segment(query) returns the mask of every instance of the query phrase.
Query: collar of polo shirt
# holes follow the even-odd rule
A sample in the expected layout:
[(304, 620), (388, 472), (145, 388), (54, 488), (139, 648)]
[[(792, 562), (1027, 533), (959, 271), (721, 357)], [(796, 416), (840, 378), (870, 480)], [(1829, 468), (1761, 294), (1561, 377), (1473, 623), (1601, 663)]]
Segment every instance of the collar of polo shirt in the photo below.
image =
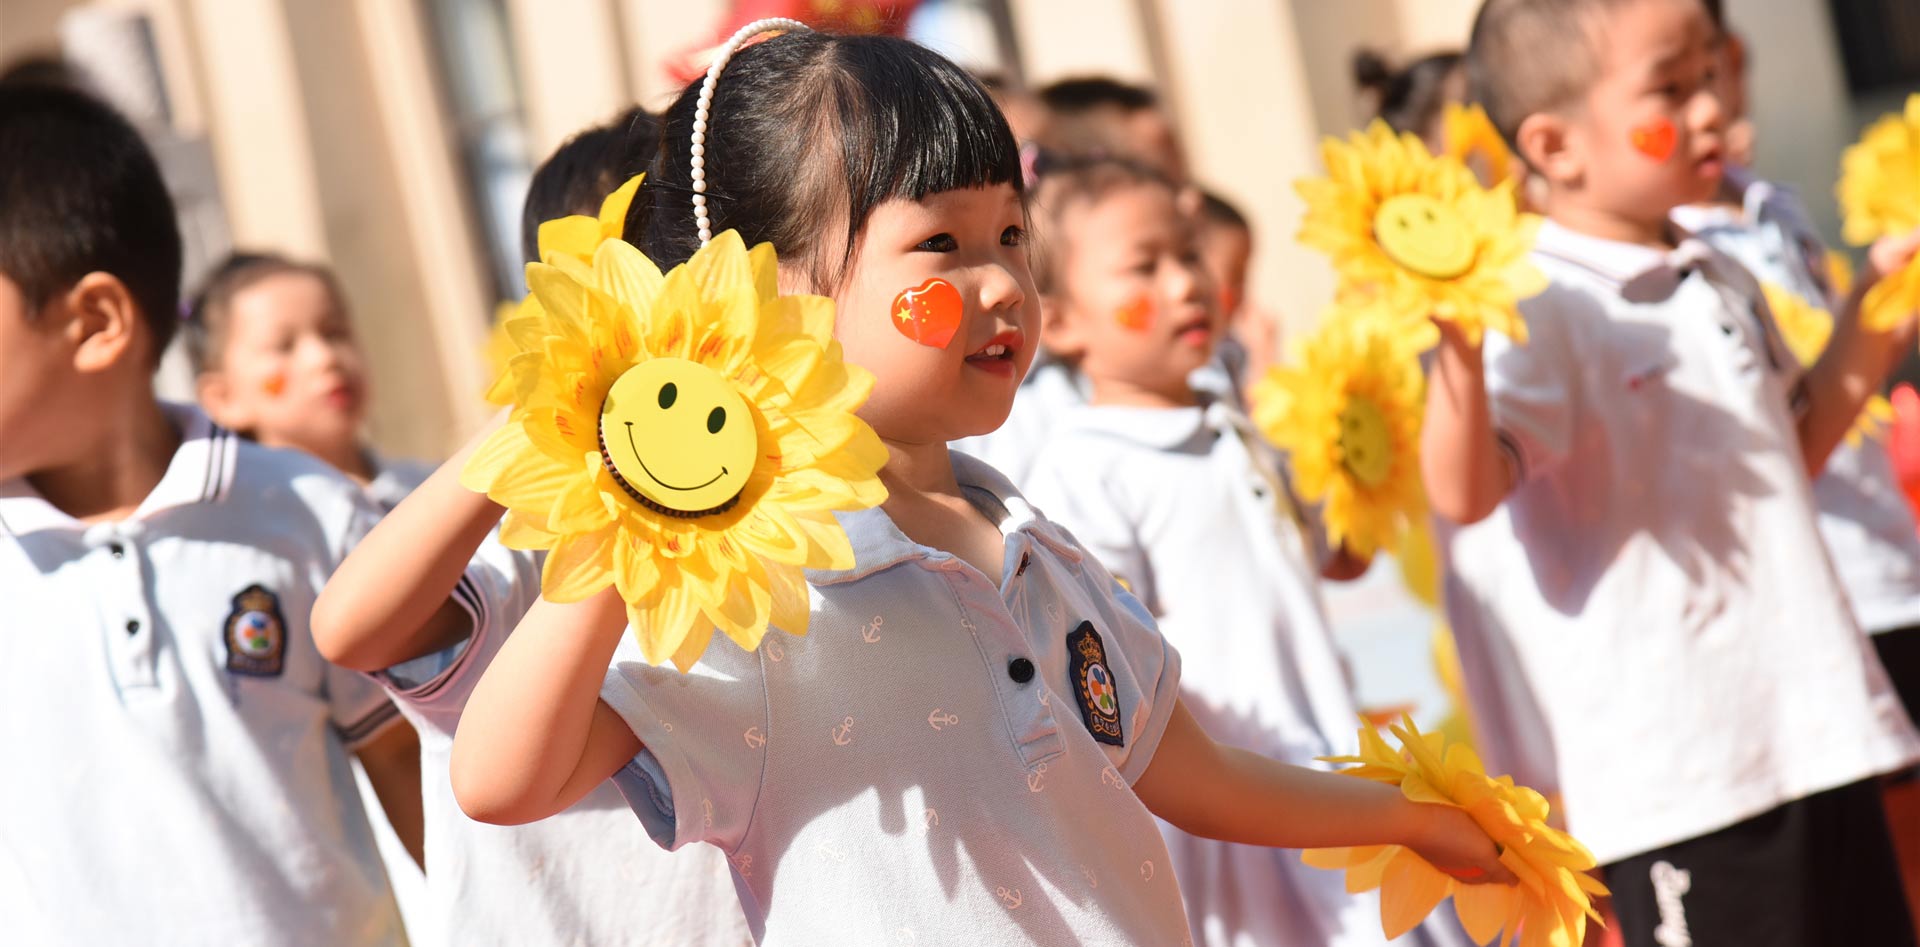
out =
[[(204, 502), (216, 502), (224, 496), (232, 482), (236, 450), (236, 436), (212, 422), (202, 411), (190, 405), (162, 402), (162, 410), (183, 438), (160, 481), (129, 519), (142, 521), (168, 509)], [(87, 526), (49, 503), (21, 477), (0, 483), (0, 532), (18, 536), (46, 529), (81, 530)]]
[[(878, 506), (865, 510), (835, 513), (855, 553), (855, 566), (845, 570), (808, 570), (807, 581), (817, 586), (835, 585), (853, 581), (905, 561), (945, 554), (911, 541)], [(1063, 559), (1077, 564), (1084, 556), (1063, 530), (1036, 511), (1002, 474), (984, 462), (957, 451), (949, 452), (958, 482), (963, 490), (985, 496), (1001, 508), (996, 524), (1004, 536), (1023, 531)]]
[(1211, 444), (1214, 436), (1235, 431), (1253, 437), (1253, 427), (1243, 414), (1227, 401), (1206, 397), (1199, 406), (1176, 408), (1142, 408), (1115, 406), (1084, 406), (1076, 408), (1072, 426), (1077, 430), (1098, 432), (1157, 450), (1176, 450), (1190, 446), (1203, 451)]
[(1619, 286), (1622, 298), (1635, 303), (1653, 303), (1669, 298), (1689, 274), (1700, 269), (1719, 282), (1743, 288), (1754, 281), (1749, 273), (1677, 223), (1668, 224), (1675, 249), (1667, 250), (1580, 234), (1548, 219), (1540, 227), (1534, 252), (1586, 269)]

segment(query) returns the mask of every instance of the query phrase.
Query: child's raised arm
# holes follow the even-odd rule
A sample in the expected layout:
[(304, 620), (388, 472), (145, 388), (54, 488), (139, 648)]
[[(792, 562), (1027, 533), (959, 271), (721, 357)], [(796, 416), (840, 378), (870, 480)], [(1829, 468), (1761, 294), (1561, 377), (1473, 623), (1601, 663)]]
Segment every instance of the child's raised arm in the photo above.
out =
[(1490, 514), (1514, 487), (1514, 472), (1494, 438), (1481, 347), (1468, 341), (1449, 321), (1436, 320), (1441, 338), (1429, 376), (1421, 448), (1422, 476), (1433, 511), (1460, 525), (1476, 522)]
[(1289, 765), (1213, 741), (1182, 704), (1178, 702), (1155, 756), (1133, 789), (1150, 811), (1192, 835), (1245, 844), (1285, 848), (1318, 848), (1395, 844), (1408, 846), (1439, 869), (1474, 882), (1514, 883), (1514, 876), (1499, 860), (1498, 847), (1462, 809), (1411, 802), (1394, 786)]
[(312, 633), (322, 654), (335, 664), (371, 673), (450, 647), (472, 634), (472, 617), (450, 597), (474, 553), (505, 512), (495, 502), (460, 485), (460, 473), (472, 451), (505, 420), (504, 410), (376, 526), (347, 556), (317, 598), (312, 617)]
[(1832, 340), (1804, 378), (1807, 407), (1798, 424), (1803, 457), (1810, 477), (1818, 474), (1856, 419), (1867, 399), (1877, 391), (1899, 358), (1914, 345), (1914, 313), (1901, 313), (1898, 328), (1878, 333), (1861, 324), (1861, 302), (1879, 274), (1895, 273), (1909, 264), (1920, 247), (1920, 230), (1901, 237), (1883, 238), (1870, 248), (1868, 276), (1859, 281), (1837, 316)]
[(472, 819), (495, 824), (518, 824), (540, 820), (566, 809), (622, 768), (643, 746), (616, 712), (598, 697), (601, 684), (627, 622), (625, 604), (612, 587), (580, 603), (559, 604), (543, 599), (535, 604), (504, 644), (471, 695), (458, 727), (450, 766), (455, 799)]

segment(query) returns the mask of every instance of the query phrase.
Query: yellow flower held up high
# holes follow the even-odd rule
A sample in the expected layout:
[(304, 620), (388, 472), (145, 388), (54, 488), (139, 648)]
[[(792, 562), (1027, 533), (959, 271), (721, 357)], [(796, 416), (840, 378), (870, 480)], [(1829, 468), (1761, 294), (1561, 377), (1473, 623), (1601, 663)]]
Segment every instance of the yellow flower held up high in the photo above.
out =
[(1540, 219), (1517, 211), (1512, 180), (1484, 189), (1459, 160), (1433, 157), (1416, 135), (1396, 134), (1381, 121), (1347, 140), (1327, 139), (1321, 148), (1328, 176), (1295, 182), (1308, 207), (1297, 239), (1330, 255), (1345, 284), (1377, 295), (1393, 321), (1406, 326), (1432, 318), (1451, 320), (1475, 342), (1488, 327), (1523, 343), (1527, 334), (1516, 303), (1545, 289), (1546, 279), (1527, 259)]
[[(1814, 306), (1796, 293), (1772, 283), (1763, 283), (1762, 288), (1776, 325), (1790, 351), (1802, 366), (1809, 367), (1818, 359), (1830, 341), (1834, 326), (1834, 319), (1827, 310)], [(1883, 395), (1871, 395), (1845, 436), (1845, 444), (1856, 447), (1866, 438), (1880, 439), (1886, 435), (1894, 417), (1892, 405)]]
[[(640, 173), (603, 198), (597, 217), (574, 215), (543, 222), (536, 231), (537, 246), (542, 262), (551, 263), (562, 254), (590, 266), (600, 242), (621, 237), (630, 206), (646, 176)], [(537, 316), (538, 301), (531, 293), (518, 304), (503, 302), (496, 310), (495, 319), (483, 354), (494, 380), (486, 395), (488, 402), (498, 405), (512, 404), (515, 395), (507, 365), (519, 351), (506, 327), (507, 322), (518, 317)]]
[(1438, 870), (1407, 848), (1393, 845), (1309, 850), (1302, 857), (1311, 866), (1345, 872), (1349, 892), (1380, 889), (1383, 931), (1390, 940), (1420, 923), (1445, 897), (1452, 896), (1463, 927), (1478, 944), (1518, 942), (1523, 947), (1579, 947), (1589, 918), (1599, 921), (1590, 900), (1608, 893), (1606, 887), (1588, 874), (1597, 864), (1589, 851), (1569, 835), (1547, 825), (1548, 802), (1535, 791), (1514, 785), (1510, 777), (1490, 778), (1470, 747), (1446, 744), (1442, 735), (1421, 733), (1408, 717), (1392, 729), (1405, 750), (1397, 753), (1371, 726), (1359, 729), (1361, 752), (1357, 756), (1328, 758), (1328, 762), (1354, 764), (1345, 774), (1398, 786), (1409, 801), (1462, 808), (1502, 848), (1501, 861), (1519, 880), (1518, 885), (1466, 884)]
[(515, 403), (510, 422), (479, 446), (461, 480), (507, 507), (500, 538), (514, 548), (547, 549), (542, 595), (558, 602), (579, 601), (613, 584), (627, 603), (629, 617), (646, 659), (687, 668), (703, 653), (716, 627), (747, 649), (756, 648), (770, 624), (795, 635), (806, 633), (810, 606), (803, 569), (851, 567), (853, 550), (832, 513), (873, 507), (886, 497), (876, 476), (887, 455), (875, 432), (853, 414), (873, 387), (870, 374), (841, 360), (830, 299), (778, 294), (776, 253), (764, 243), (751, 251), (729, 230), (664, 277), (641, 252), (617, 237), (599, 242), (588, 265), (568, 252), (527, 268), (534, 304), (507, 324), (519, 352), (510, 362)]
[(1479, 104), (1464, 105), (1450, 101), (1445, 107), (1443, 119), (1443, 136), (1445, 143), (1445, 155), (1459, 161), (1481, 176), (1481, 181), (1493, 184), (1516, 179), (1519, 166), (1507, 144)]
[(1287, 453), (1295, 484), (1306, 502), (1321, 503), (1329, 541), (1362, 556), (1393, 545), (1424, 508), (1417, 449), (1423, 410), (1423, 378), (1415, 354), (1390, 336), (1391, 329), (1374, 318), (1335, 309), (1302, 345), (1297, 365), (1275, 368), (1253, 389), (1254, 419), (1261, 432)]
[[(1906, 234), (1920, 227), (1920, 92), (1908, 97), (1903, 114), (1887, 115), (1869, 127), (1858, 142), (1845, 150), (1837, 193), (1843, 216), (1843, 235), (1851, 244), (1864, 245), (1885, 236)], [(1867, 327), (1884, 331), (1911, 317), (1920, 307), (1920, 256), (1899, 272), (1888, 274), (1868, 292), (1862, 303), (1862, 317)]]

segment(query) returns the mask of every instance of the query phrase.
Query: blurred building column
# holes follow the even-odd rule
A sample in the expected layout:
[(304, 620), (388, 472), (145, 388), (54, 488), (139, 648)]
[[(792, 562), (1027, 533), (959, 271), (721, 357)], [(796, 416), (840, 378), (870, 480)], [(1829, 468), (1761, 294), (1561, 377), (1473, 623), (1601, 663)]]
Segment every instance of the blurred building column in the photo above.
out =
[(1190, 166), (1197, 181), (1239, 205), (1255, 223), (1257, 245), (1249, 296), (1265, 307), (1279, 309), (1289, 336), (1310, 327), (1331, 298), (1334, 276), (1325, 258), (1298, 245), (1293, 239), (1303, 208), (1291, 185), (1295, 178), (1320, 172), (1317, 143), (1321, 132), (1301, 54), (1302, 38), (1288, 0), (1247, 0), (1230, 4), (1199, 4), (1175, 0), (1152, 0), (1155, 31), (1169, 71), (1161, 88), (1174, 98)]
[(355, 0), (361, 33), (366, 44), (374, 99), (398, 187), (403, 194), (406, 231), (417, 263), (411, 269), (428, 304), (417, 316), (431, 324), (436, 359), (444, 374), (455, 426), (462, 432), (478, 424), (488, 410), (480, 396), (490, 382), (482, 355), (493, 305), (476, 216), (459, 184), (461, 172), (435, 71), (428, 25), (419, 5), (388, 0)]
[[(507, 0), (535, 163), (579, 130), (608, 121), (635, 101), (630, 91), (615, 0)], [(671, 16), (685, 17), (684, 6)]]
[(1140, 4), (1117, 0), (1008, 0), (1008, 8), (1019, 39), (1023, 74), (1030, 85), (1036, 87), (1072, 76), (1103, 75), (1152, 86), (1159, 85)]
[(731, 7), (727, 0), (617, 0), (622, 24), (631, 86), (637, 103), (655, 111), (663, 110), (681, 90), (680, 84), (674, 81), (666, 67), (669, 61), (703, 45), (715, 42), (714, 35)]
[[(199, 56), (209, 124), (236, 247), (276, 251), (331, 264), (338, 272), (368, 358), (373, 387), (369, 432), (385, 451), (431, 457), (450, 452), (480, 415), (473, 333), (448, 330), (456, 318), (485, 325), (487, 304), (446, 288), (459, 279), (474, 280), (475, 255), (465, 220), (432, 202), (432, 188), (421, 191), (419, 166), (406, 178), (396, 154), (408, 154), (407, 141), (391, 137), (392, 111), (421, 90), (406, 88), (407, 66), (394, 67), (393, 54), (423, 70), (432, 53), (429, 45), (390, 34), (380, 38), (411, 48), (370, 50), (360, 4), (291, 0), (189, 0), (189, 25)], [(442, 176), (454, 178), (457, 167), (449, 157), (440, 165)], [(381, 29), (402, 29), (404, 21), (378, 23)]]

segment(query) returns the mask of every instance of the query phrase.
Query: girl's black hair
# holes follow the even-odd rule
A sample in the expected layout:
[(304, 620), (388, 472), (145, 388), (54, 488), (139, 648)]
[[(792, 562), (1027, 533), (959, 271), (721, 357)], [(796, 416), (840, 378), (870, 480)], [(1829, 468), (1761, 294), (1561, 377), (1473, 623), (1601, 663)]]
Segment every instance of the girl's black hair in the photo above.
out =
[(1355, 53), (1353, 61), (1354, 80), (1358, 88), (1373, 95), (1376, 114), (1397, 132), (1411, 132), (1417, 135), (1425, 134), (1444, 108), (1447, 79), (1464, 66), (1464, 55), (1456, 51), (1439, 52), (1413, 61), (1395, 71), (1379, 53), (1364, 49)]
[[(977, 80), (944, 57), (910, 41), (890, 37), (798, 32), (778, 36), (737, 51), (717, 82), (704, 143), (706, 198), (713, 233), (735, 228), (749, 246), (771, 241), (783, 260), (804, 266), (822, 292), (838, 286), (853, 255), (856, 240), (876, 206), (895, 198), (917, 200), (942, 191), (1007, 184), (1024, 197), (1018, 145), (997, 106)], [(689, 85), (662, 115), (662, 143), (658, 159), (627, 220), (626, 236), (664, 269), (687, 260), (698, 248), (690, 178), (691, 136), (699, 83)], [(832, 240), (828, 228), (844, 225), (844, 242)]]
[(589, 127), (561, 144), (532, 175), (523, 205), (521, 232), (524, 261), (539, 262), (538, 229), (543, 222), (570, 215), (597, 215), (602, 200), (636, 174), (646, 171), (657, 155), (659, 140), (659, 119), (636, 105), (605, 125)]

